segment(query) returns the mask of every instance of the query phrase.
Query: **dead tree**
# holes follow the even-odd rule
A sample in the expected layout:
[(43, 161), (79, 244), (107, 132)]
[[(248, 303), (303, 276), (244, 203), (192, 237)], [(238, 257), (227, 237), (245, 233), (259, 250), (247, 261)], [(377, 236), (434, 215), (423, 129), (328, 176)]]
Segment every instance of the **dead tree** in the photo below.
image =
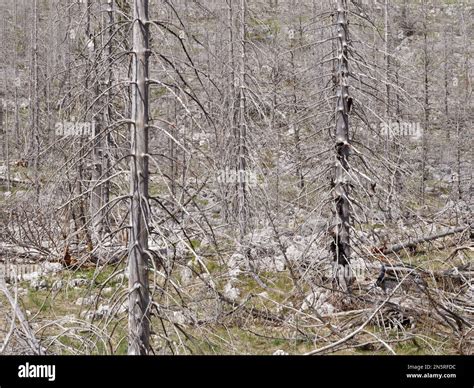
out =
[(239, 227), (240, 239), (247, 233), (248, 227), (247, 223), (249, 217), (248, 213), (247, 171), (247, 132), (246, 109), (246, 45), (245, 41), (246, 37), (246, 0), (241, 0), (240, 3), (240, 49), (240, 55), (238, 64), (239, 68), (239, 101), (238, 116), (239, 118), (237, 142), (238, 149), (237, 166), (237, 207)]
[(131, 87), (132, 95), (131, 151), (130, 168), (131, 207), (130, 211), (131, 235), (129, 246), (128, 266), (129, 274), (129, 332), (128, 355), (145, 355), (149, 353), (150, 321), (150, 303), (148, 277), (148, 222), (149, 218), (148, 183), (149, 178), (148, 163), (148, 71), (149, 45), (148, 0), (135, 0), (133, 7), (133, 34), (132, 83)]
[(351, 247), (350, 242), (350, 226), (349, 173), (349, 165), (348, 160), (350, 151), (349, 136), (349, 92), (348, 79), (349, 75), (348, 64), (348, 24), (346, 6), (346, 0), (338, 0), (336, 17), (337, 45), (336, 84), (336, 94), (337, 98), (335, 119), (336, 125), (335, 131), (336, 141), (335, 147), (336, 151), (336, 164), (334, 184), (335, 226), (333, 233), (333, 242), (332, 247), (335, 271), (334, 275), (342, 289), (349, 288), (353, 278), (350, 268)]

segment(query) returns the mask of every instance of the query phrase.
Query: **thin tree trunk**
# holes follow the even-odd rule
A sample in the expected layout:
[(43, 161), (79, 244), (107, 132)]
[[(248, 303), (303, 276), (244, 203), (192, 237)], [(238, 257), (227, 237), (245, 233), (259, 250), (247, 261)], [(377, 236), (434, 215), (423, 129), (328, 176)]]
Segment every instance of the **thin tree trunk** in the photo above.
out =
[(337, 46), (336, 91), (337, 95), (336, 112), (336, 157), (337, 161), (334, 193), (335, 191), (336, 224), (334, 232), (333, 250), (335, 265), (335, 276), (340, 286), (344, 289), (349, 289), (353, 278), (350, 268), (351, 245), (350, 244), (350, 222), (349, 177), (348, 173), (349, 167), (348, 159), (350, 149), (349, 134), (348, 101), (349, 101), (348, 72), (348, 23), (346, 11), (346, 0), (337, 0)]
[(150, 303), (148, 277), (148, 223), (149, 217), (148, 184), (149, 177), (148, 166), (148, 66), (149, 48), (148, 16), (148, 0), (134, 0), (133, 21), (132, 104), (131, 144), (131, 209), (130, 213), (131, 231), (128, 262), (129, 270), (129, 332), (128, 355), (147, 355), (150, 348)]
[(428, 42), (428, 34), (426, 20), (426, 9), (424, 9), (423, 36), (424, 73), (424, 125), (422, 136), (422, 164), (421, 195), (420, 200), (423, 207), (425, 204), (425, 188), (427, 176), (426, 167), (428, 148), (428, 134), (430, 119), (430, 110), (429, 91), (429, 77), (428, 73), (429, 69)]
[(39, 146), (40, 142), (39, 133), (39, 98), (38, 87), (39, 89), (38, 80), (39, 75), (38, 68), (38, 7), (37, 0), (34, 0), (33, 5), (33, 18), (32, 55), (32, 89), (30, 107), (32, 113), (31, 118), (31, 128), (32, 132), (31, 141), (31, 149), (32, 155), (31, 160), (33, 165), (34, 183), (36, 198), (38, 201), (40, 192), (39, 181)]
[(444, 110), (446, 127), (447, 137), (449, 141), (451, 135), (450, 132), (449, 108), (449, 88), (448, 84), (449, 64), (449, 54), (447, 38), (447, 29), (445, 29), (444, 32), (444, 90)]
[[(103, 141), (101, 133), (102, 125), (99, 115), (92, 114), (90, 123), (93, 127), (92, 160), (92, 172), (91, 183), (93, 187), (91, 191), (91, 200), (90, 213), (92, 223), (91, 232), (92, 242), (93, 246), (89, 248), (97, 247), (101, 239), (103, 231), (103, 221), (101, 209), (102, 205), (102, 186), (100, 182), (102, 178), (103, 168), (103, 149)], [(95, 52), (89, 52), (88, 62), (93, 68), (94, 80), (95, 84), (94, 89), (94, 96), (99, 104), (103, 101), (99, 97), (101, 93), (100, 86), (100, 81), (101, 73), (97, 67), (100, 60), (100, 54), (97, 54), (102, 50), (96, 50), (96, 37), (90, 37)], [(90, 19), (91, 5), (90, 0), (88, 2), (88, 20)], [(91, 30), (87, 32), (91, 35)]]
[[(114, 0), (107, 0), (108, 4), (107, 9), (108, 20), (107, 35), (106, 39), (108, 52), (108, 65), (107, 80), (106, 84), (108, 89), (107, 96), (107, 109), (104, 113), (104, 125), (106, 128), (107, 132), (105, 136), (102, 154), (102, 170), (104, 182), (102, 189), (102, 204), (107, 205), (110, 199), (110, 182), (108, 178), (111, 172), (112, 160), (112, 151), (111, 153), (112, 137), (110, 131), (110, 123), (112, 123), (113, 117), (112, 109), (113, 97), (112, 85), (113, 83), (113, 56), (114, 12)], [(108, 209), (105, 207), (102, 214), (103, 220), (104, 233), (110, 233), (109, 216)]]
[[(303, 160), (301, 152), (300, 129), (298, 124), (292, 124), (293, 126), (296, 156), (296, 173), (299, 184), (298, 185), (301, 190), (305, 188), (305, 182), (303, 173), (302, 168)], [(297, 81), (297, 77), (295, 65), (295, 47), (292, 45), (290, 53), (292, 72), (292, 88), (293, 110), (294, 116), (291, 120), (298, 121), (298, 109), (297, 86), (296, 88)]]
[(247, 182), (247, 132), (246, 109), (246, 51), (246, 46), (245, 42), (246, 36), (246, 0), (241, 0), (240, 5), (240, 44), (241, 48), (239, 62), (239, 110), (238, 155), (237, 173), (238, 189), (237, 193), (238, 207), (237, 205), (239, 227), (240, 239), (246, 234), (248, 225)]
[(386, 116), (386, 120), (390, 120), (390, 103), (391, 105), (390, 94), (391, 90), (390, 89), (390, 42), (389, 19), (389, 0), (385, 0), (384, 11), (384, 26), (385, 38), (385, 62), (386, 84), (385, 83), (386, 91), (386, 110), (385, 114)]

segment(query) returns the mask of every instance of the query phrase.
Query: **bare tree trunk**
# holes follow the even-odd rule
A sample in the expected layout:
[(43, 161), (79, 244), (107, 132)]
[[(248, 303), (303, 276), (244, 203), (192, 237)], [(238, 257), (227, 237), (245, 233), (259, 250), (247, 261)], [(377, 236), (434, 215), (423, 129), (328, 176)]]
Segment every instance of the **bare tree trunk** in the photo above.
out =
[[(0, 134), (3, 138), (3, 149), (2, 155), (5, 161), (5, 176), (0, 178), (5, 179), (7, 191), (10, 191), (11, 187), (10, 177), (9, 136), (8, 130), (9, 126), (8, 111), (8, 107), (6, 103), (7, 100), (2, 98), (0, 101)], [(5, 91), (8, 91), (7, 84), (8, 86), (7, 72), (6, 65), (4, 68), (4, 79)], [(4, 17), (3, 26), (3, 37), (6, 37), (6, 27), (7, 21)]]
[(451, 125), (449, 117), (449, 88), (448, 84), (449, 64), (449, 56), (450, 54), (448, 48), (447, 35), (448, 35), (446, 28), (443, 33), (444, 59), (443, 57), (444, 63), (444, 111), (446, 127), (447, 137), (449, 141), (451, 135), (450, 130), (450, 125)]
[[(92, 188), (91, 192), (90, 215), (92, 223), (91, 230), (91, 238), (93, 246), (90, 249), (97, 246), (101, 239), (103, 230), (102, 225), (102, 214), (101, 210), (102, 204), (102, 186), (100, 182), (102, 178), (102, 173), (103, 141), (101, 135), (102, 124), (99, 115), (92, 114), (90, 122), (93, 127), (92, 136), (93, 136), (92, 149), (92, 173), (91, 182)], [(89, 74), (94, 74), (94, 96), (99, 104), (102, 100), (100, 97), (101, 92), (100, 87), (100, 81), (101, 73), (98, 68), (98, 64), (100, 61), (100, 52), (103, 50), (96, 50), (97, 45), (96, 38), (91, 34), (90, 26), (91, 0), (88, 0), (87, 6), (88, 24), (87, 33), (93, 48), (93, 52), (89, 51), (88, 66), (93, 66), (93, 72), (88, 69)]]
[(37, 0), (34, 0), (33, 7), (33, 14), (34, 22), (33, 20), (32, 53), (32, 89), (30, 107), (32, 113), (31, 118), (32, 137), (31, 138), (31, 146), (34, 181), (34, 185), (37, 199), (39, 199), (39, 194), (40, 190), (39, 183), (39, 146), (40, 142), (39, 127), (39, 98), (38, 87), (39, 89), (38, 80), (39, 75), (38, 68), (38, 7)]
[[(227, 0), (227, 26), (229, 43), (228, 48), (229, 77), (228, 80), (228, 125), (231, 132), (229, 137), (231, 140), (233, 135), (236, 139), (236, 115), (235, 111), (236, 97), (236, 77), (234, 45), (234, 13), (233, 0)], [(223, 170), (219, 172), (223, 178), (221, 181), (223, 193), (222, 200), (222, 206), (224, 219), (227, 223), (231, 218), (232, 206), (229, 206), (229, 201), (234, 195), (234, 186), (231, 190), (227, 178), (227, 168), (232, 169), (232, 165), (228, 167), (227, 163), (228, 161), (224, 152), (221, 156), (223, 161), (222, 164)], [(227, 135), (224, 131), (222, 134), (224, 144), (228, 147)], [(231, 147), (235, 145), (231, 142)]]
[[(107, 0), (108, 5), (107, 10), (108, 19), (107, 24), (107, 35), (106, 39), (107, 45), (108, 68), (106, 85), (108, 89), (107, 96), (107, 109), (104, 113), (104, 122), (107, 132), (104, 139), (102, 154), (102, 173), (104, 181), (102, 188), (102, 203), (105, 205), (109, 203), (110, 197), (110, 182), (108, 178), (111, 172), (112, 160), (112, 151), (111, 153), (112, 137), (110, 131), (110, 124), (113, 120), (112, 106), (113, 100), (113, 92), (112, 88), (113, 80), (113, 50), (114, 28), (114, 0)], [(103, 230), (105, 234), (110, 232), (108, 209), (104, 208), (102, 216), (103, 218), (102, 222), (104, 230)]]
[[(296, 160), (296, 173), (298, 181), (299, 188), (303, 190), (305, 186), (305, 182), (302, 167), (303, 169), (303, 160), (301, 152), (300, 129), (298, 124), (291, 124), (294, 125), (293, 131), (295, 144)], [(293, 110), (294, 116), (291, 120), (298, 121), (298, 108), (297, 85), (297, 76), (295, 66), (295, 58), (294, 58), (296, 50), (292, 44), (292, 49), (290, 53), (292, 72), (292, 78), (293, 88), (292, 86)]]
[(349, 137), (349, 129), (348, 106), (349, 101), (348, 72), (348, 22), (346, 12), (346, 0), (337, 0), (337, 46), (336, 91), (337, 95), (336, 112), (336, 128), (335, 132), (336, 136), (336, 158), (337, 160), (334, 192), (336, 197), (334, 198), (336, 211), (335, 228), (333, 232), (334, 241), (332, 246), (335, 264), (335, 276), (340, 286), (344, 289), (349, 289), (353, 279), (350, 267), (351, 246), (350, 243), (350, 220), (349, 177), (348, 173), (349, 167), (348, 159), (350, 150)]
[(239, 227), (240, 239), (246, 234), (247, 230), (248, 215), (247, 196), (247, 134), (246, 107), (246, 46), (245, 42), (246, 36), (246, 0), (241, 0), (240, 5), (240, 44), (241, 48), (239, 60), (239, 114), (238, 151), (237, 178), (238, 186), (237, 190), (238, 207), (237, 205)]
[(429, 89), (429, 73), (428, 75), (429, 67), (428, 44), (428, 35), (426, 19), (427, 17), (427, 11), (424, 7), (423, 36), (424, 40), (423, 41), (424, 69), (424, 102), (423, 106), (424, 110), (424, 126), (422, 136), (422, 164), (421, 195), (420, 200), (423, 207), (425, 204), (425, 188), (427, 177), (426, 167), (428, 148), (428, 134), (430, 119), (430, 112)]
[(386, 84), (385, 83), (386, 91), (386, 120), (390, 120), (390, 106), (391, 102), (390, 97), (390, 72), (391, 68), (390, 63), (390, 42), (389, 19), (389, 0), (385, 0), (384, 9), (384, 27), (385, 37), (384, 35), (385, 43), (385, 62)]
[(131, 236), (129, 246), (129, 332), (128, 355), (147, 355), (150, 347), (149, 339), (150, 335), (150, 305), (148, 275), (148, 223), (149, 217), (148, 184), (149, 177), (148, 166), (148, 66), (149, 48), (148, 17), (148, 0), (135, 0), (133, 8), (133, 28), (132, 101), (131, 150), (131, 209), (130, 213), (131, 229)]
[(460, 127), (461, 125), (459, 117), (456, 123), (456, 176), (457, 174), (456, 183), (456, 196), (458, 200), (462, 200), (462, 174), (461, 163), (462, 165), (461, 156), (461, 146), (462, 148), (461, 136), (462, 132)]
[[(10, 165), (9, 150), (8, 117), (8, 110), (6, 109), (4, 115), (4, 103), (3, 98), (0, 102), (0, 134), (3, 138), (3, 155), (5, 162), (5, 176), (0, 177), (2, 180), (4, 179), (6, 183), (6, 188), (9, 192), (11, 188), (10, 175)], [(5, 86), (6, 84), (6, 78), (5, 80)]]

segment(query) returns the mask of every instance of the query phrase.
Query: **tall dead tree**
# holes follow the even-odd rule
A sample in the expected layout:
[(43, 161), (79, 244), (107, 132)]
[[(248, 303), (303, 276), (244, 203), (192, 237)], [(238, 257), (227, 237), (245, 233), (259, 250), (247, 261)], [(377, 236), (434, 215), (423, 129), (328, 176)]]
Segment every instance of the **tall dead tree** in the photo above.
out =
[(238, 115), (239, 119), (238, 130), (238, 148), (237, 171), (237, 205), (240, 239), (247, 233), (248, 212), (247, 199), (248, 194), (247, 189), (247, 132), (246, 109), (246, 30), (246, 0), (240, 0), (240, 18), (239, 22), (240, 26), (240, 53), (238, 67), (239, 65), (239, 104)]
[(336, 108), (335, 121), (336, 125), (335, 132), (336, 142), (335, 146), (336, 152), (336, 164), (334, 184), (335, 226), (333, 233), (334, 240), (332, 244), (335, 271), (334, 275), (341, 287), (346, 290), (352, 282), (352, 273), (350, 269), (350, 258), (351, 254), (350, 235), (350, 208), (349, 191), (350, 187), (349, 180), (349, 165), (348, 160), (350, 152), (349, 135), (349, 106), (350, 102), (348, 80), (349, 75), (348, 64), (348, 32), (347, 7), (346, 0), (337, 0), (336, 26), (337, 40), (336, 85)]
[(129, 279), (129, 332), (128, 355), (145, 355), (149, 353), (150, 321), (150, 305), (148, 275), (148, 230), (149, 210), (148, 183), (149, 179), (148, 162), (148, 112), (149, 108), (148, 87), (149, 34), (148, 15), (148, 0), (135, 0), (133, 7), (133, 24), (132, 95), (131, 151), (130, 172), (131, 205), (130, 214), (131, 230), (128, 261)]
[(39, 175), (39, 165), (40, 143), (39, 124), (40, 126), (39, 113), (39, 81), (38, 47), (38, 5), (37, 0), (34, 0), (33, 5), (33, 19), (32, 44), (31, 73), (32, 78), (30, 90), (31, 112), (31, 127), (32, 131), (30, 148), (31, 152), (30, 157), (33, 166), (34, 176), (34, 184), (37, 200), (39, 197), (40, 188)]
[[(103, 219), (101, 210), (103, 197), (102, 194), (103, 187), (100, 182), (103, 172), (103, 141), (101, 133), (102, 125), (101, 115), (92, 114), (91, 119), (93, 130), (92, 161), (92, 168), (91, 185), (92, 183), (91, 196), (90, 213), (92, 222), (91, 229), (91, 236), (94, 248), (98, 245), (102, 237), (103, 227)], [(91, 4), (89, 0), (87, 11), (88, 18), (87, 29), (88, 36), (90, 36), (90, 44), (93, 49), (88, 51), (87, 66), (87, 74), (92, 73), (94, 78), (93, 83), (94, 83), (93, 90), (94, 100), (100, 103), (104, 100), (100, 98), (101, 94), (100, 85), (101, 87), (101, 74), (98, 68), (98, 63), (100, 62), (102, 50), (96, 50), (97, 44), (97, 39), (92, 34), (90, 30), (90, 20)], [(92, 72), (89, 68), (92, 67)]]
[(423, 24), (422, 22), (423, 30), (423, 65), (424, 69), (423, 78), (424, 91), (423, 110), (423, 123), (422, 146), (421, 189), (420, 203), (423, 207), (425, 204), (426, 185), (427, 175), (427, 166), (426, 166), (428, 154), (428, 132), (430, 124), (430, 104), (429, 73), (430, 62), (428, 44), (428, 11), (425, 6), (427, 5), (423, 1)]

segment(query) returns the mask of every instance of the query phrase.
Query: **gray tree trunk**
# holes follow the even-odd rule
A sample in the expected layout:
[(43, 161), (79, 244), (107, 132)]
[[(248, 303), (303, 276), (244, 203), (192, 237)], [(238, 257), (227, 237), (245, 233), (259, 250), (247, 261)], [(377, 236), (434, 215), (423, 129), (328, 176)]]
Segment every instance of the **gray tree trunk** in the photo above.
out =
[(247, 131), (246, 108), (246, 45), (245, 41), (246, 37), (246, 0), (241, 0), (240, 5), (240, 42), (241, 48), (239, 60), (239, 119), (238, 148), (237, 179), (238, 185), (237, 192), (238, 208), (237, 206), (240, 237), (241, 241), (247, 232), (248, 213), (247, 198)]
[(131, 209), (130, 213), (131, 233), (128, 262), (129, 270), (129, 332), (128, 355), (145, 355), (149, 353), (150, 321), (150, 305), (148, 275), (148, 223), (149, 217), (148, 184), (149, 177), (148, 166), (148, 65), (149, 50), (148, 15), (148, 0), (135, 0), (133, 8), (133, 28), (132, 101), (131, 150)]
[(336, 214), (335, 221), (336, 226), (333, 232), (334, 241), (332, 246), (335, 264), (335, 277), (342, 288), (345, 289), (349, 288), (353, 278), (350, 268), (350, 258), (351, 254), (350, 237), (350, 214), (348, 160), (350, 150), (349, 137), (349, 131), (348, 104), (349, 100), (348, 73), (348, 23), (346, 11), (346, 0), (337, 0), (337, 51), (336, 86), (337, 101), (336, 106), (336, 172), (334, 184), (335, 198), (334, 196)]
[(430, 123), (430, 102), (429, 95), (430, 97), (429, 82), (429, 70), (430, 62), (428, 48), (428, 41), (427, 10), (423, 7), (423, 53), (424, 75), (424, 102), (423, 107), (424, 113), (423, 124), (424, 126), (422, 136), (422, 171), (420, 205), (425, 206), (425, 201), (427, 173), (427, 168), (426, 166), (428, 154), (428, 134)]
[[(99, 244), (102, 237), (103, 228), (101, 206), (102, 208), (102, 186), (100, 182), (103, 173), (102, 164), (103, 150), (102, 152), (103, 143), (101, 135), (102, 124), (99, 115), (91, 114), (91, 122), (93, 126), (92, 161), (92, 173), (91, 182), (92, 186), (91, 195), (91, 203), (90, 210), (92, 223), (91, 234), (92, 243), (94, 248)], [(100, 61), (101, 50), (96, 50), (97, 44), (96, 37), (90, 38), (93, 43), (94, 51), (89, 53), (88, 66), (92, 66), (95, 80), (94, 93), (94, 99), (101, 103), (100, 95), (101, 93), (100, 84), (101, 73), (98, 68), (98, 64)], [(88, 26), (87, 30), (88, 38), (91, 33), (90, 28), (91, 1), (89, 0), (87, 4)], [(90, 73), (90, 68), (87, 72)]]

